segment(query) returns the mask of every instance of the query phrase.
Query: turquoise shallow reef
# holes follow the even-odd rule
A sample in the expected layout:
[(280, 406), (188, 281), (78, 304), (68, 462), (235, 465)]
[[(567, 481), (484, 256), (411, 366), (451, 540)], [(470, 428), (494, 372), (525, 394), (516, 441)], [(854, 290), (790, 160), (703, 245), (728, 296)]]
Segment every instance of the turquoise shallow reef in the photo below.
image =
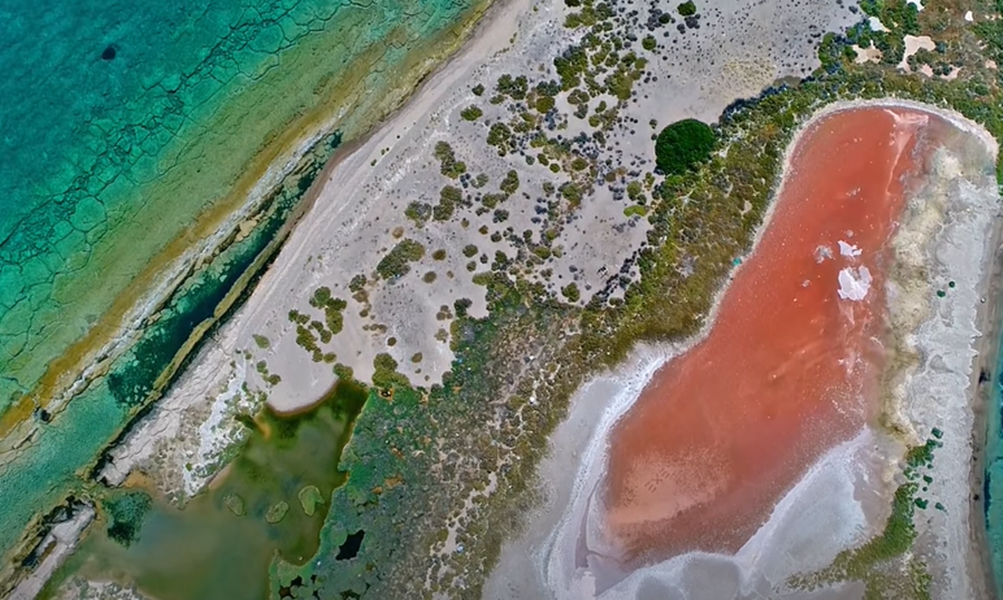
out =
[[(992, 387), (992, 393), (988, 407), (985, 455), (985, 468), (983, 494), (988, 543), (996, 587), (995, 596), (1003, 599), (1003, 443), (1003, 380), (1003, 353), (1000, 353), (992, 378), (995, 382)], [(1003, 338), (998, 343), (1003, 344)]]
[[(142, 408), (156, 399), (201, 338), (234, 304), (277, 250), (313, 178), (342, 142), (358, 138), (399, 104), (432, 68), (457, 48), (488, 3), (471, 0), (336, 0), (128, 2), (85, 0), (44, 3), (13, 0), (0, 4), (5, 43), (0, 52), (5, 77), (0, 78), (0, 297), (0, 507), (0, 556), (23, 556), (32, 543), (25, 530), (69, 494), (86, 495), (91, 468), (104, 449)], [(257, 230), (238, 238), (239, 219), (254, 216)], [(69, 386), (100, 359), (100, 368), (68, 394)], [(145, 300), (150, 309), (137, 321), (125, 321)], [(195, 249), (208, 258), (193, 266)]]

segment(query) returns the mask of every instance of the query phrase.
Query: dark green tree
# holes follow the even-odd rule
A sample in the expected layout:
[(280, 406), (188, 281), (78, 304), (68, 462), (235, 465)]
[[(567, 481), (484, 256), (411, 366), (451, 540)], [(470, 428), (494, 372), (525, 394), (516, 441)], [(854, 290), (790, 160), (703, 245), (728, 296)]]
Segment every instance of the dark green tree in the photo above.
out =
[(714, 147), (716, 139), (713, 129), (704, 123), (694, 119), (686, 119), (669, 125), (663, 129), (657, 138), (655, 147), (656, 163), (659, 169), (667, 175), (674, 175), (681, 174), (709, 158), (710, 154)]

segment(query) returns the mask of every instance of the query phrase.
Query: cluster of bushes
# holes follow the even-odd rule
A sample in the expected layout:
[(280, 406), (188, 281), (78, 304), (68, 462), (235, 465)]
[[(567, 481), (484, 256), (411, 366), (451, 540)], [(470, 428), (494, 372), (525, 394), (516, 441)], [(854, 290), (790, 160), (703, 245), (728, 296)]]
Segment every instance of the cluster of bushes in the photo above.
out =
[(409, 238), (401, 241), (381, 259), (376, 268), (377, 274), (384, 280), (396, 279), (410, 272), (410, 263), (420, 260), (424, 256), (425, 250), (424, 246), (418, 242)]
[(397, 387), (409, 387), (409, 382), (407, 378), (397, 371), (398, 365), (397, 361), (390, 355), (386, 353), (379, 353), (374, 358), (374, 373), (372, 379), (373, 385), (378, 388), (384, 390), (391, 390)]
[(433, 216), (432, 207), (429, 203), (417, 201), (411, 201), (406, 208), (404, 213), (406, 217), (414, 222), (417, 227), (423, 227), (428, 220)]
[(440, 191), (440, 197), (439, 201), (432, 209), (432, 216), (435, 221), (448, 221), (453, 215), (457, 206), (463, 203), (463, 194), (461, 190), (454, 186), (444, 186)]
[(514, 100), (519, 101), (525, 99), (528, 91), (528, 82), (526, 76), (519, 76), (514, 78), (508, 74), (504, 74), (497, 79), (496, 90), (499, 94), (510, 97)]
[(454, 151), (449, 143), (444, 141), (436, 142), (433, 154), (440, 162), (440, 172), (444, 175), (450, 178), (455, 179), (466, 172), (466, 166), (464, 162), (456, 160)]
[(347, 306), (347, 301), (332, 296), (330, 288), (326, 286), (322, 286), (316, 289), (309, 302), (311, 306), (324, 311), (325, 315), (326, 328), (333, 335), (339, 334), (343, 327), (343, 319), (342, 312)]

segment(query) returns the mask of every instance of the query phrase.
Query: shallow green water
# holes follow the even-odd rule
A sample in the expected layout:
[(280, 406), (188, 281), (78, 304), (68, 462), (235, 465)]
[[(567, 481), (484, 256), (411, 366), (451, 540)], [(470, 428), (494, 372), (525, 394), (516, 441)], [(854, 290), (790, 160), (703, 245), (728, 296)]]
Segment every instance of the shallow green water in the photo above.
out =
[(287, 181), (271, 198), (262, 214), (260, 226), (240, 242), (232, 243), (201, 270), (195, 273), (172, 294), (134, 347), (114, 362), (108, 375), (82, 393), (51, 423), (41, 425), (34, 442), (26, 451), (8, 464), (0, 465), (0, 505), (7, 507), (0, 515), (0, 549), (6, 549), (15, 543), (26, 523), (43, 507), (47, 507), (82, 483), (79, 477), (136, 412), (159, 393), (156, 382), (182, 351), (196, 327), (214, 322), (217, 309), (227, 294), (237, 286), (240, 279), (261, 269), (261, 259), (300, 198), (305, 188), (336, 146), (339, 137), (335, 136), (318, 148), (317, 161), (307, 162), (301, 177)]
[[(355, 138), (393, 107), (431, 65), (424, 57), (452, 48), (451, 28), (474, 16), (472, 0), (374, 0), (368, 4), (337, 0), (131, 2), (86, 0), (40, 4), (14, 0), (0, 6), (7, 42), (0, 52), (6, 76), (0, 79), (0, 165), (0, 413), (35, 386), (47, 366), (92, 329), (125, 291), (145, 293), (164, 261), (215, 231), (203, 217), (214, 210), (220, 219), (246, 200), (248, 190), (266, 169), (286, 165), (297, 140), (324, 130)], [(110, 377), (96, 380), (49, 422), (41, 422), (31, 444), (0, 468), (0, 555), (8, 556), (32, 518), (47, 512), (67, 495), (86, 489), (89, 466), (144, 404), (157, 395), (153, 381), (170, 373), (194, 328), (219, 315), (218, 302), (246, 282), (250, 266), (260, 266), (275, 236), (339, 138), (327, 137), (302, 164), (310, 166), (309, 175), (289, 182), (256, 231), (180, 284), (134, 346), (112, 364)]]
[(304, 562), (316, 552), (319, 532), (325, 517), (333, 489), (346, 477), (337, 469), (342, 449), (349, 436), (348, 428), (366, 400), (366, 389), (341, 383), (327, 401), (305, 415), (278, 418), (266, 412), (259, 420), (261, 428), (254, 431), (239, 456), (233, 461), (223, 481), (191, 501), (183, 511), (158, 503), (137, 523), (132, 519), (118, 531), (137, 529), (133, 540), (126, 546), (109, 538), (107, 533), (117, 520), (108, 517), (64, 570), (64, 575), (80, 569), (81, 574), (131, 583), (160, 600), (264, 598), (268, 596), (268, 566), (276, 552), (287, 561)]
[[(150, 261), (208, 209), (225, 196), (267, 142), (277, 140), (297, 118), (336, 100), (338, 90), (346, 93), (368, 73), (350, 71), (363, 54), (382, 72), (369, 74), (370, 91), (392, 86), (405, 60), (427, 40), (453, 25), (471, 4), (438, 0), (375, 0), (367, 5), (338, 0), (185, 0), (181, 2), (65, 1), (44, 4), (13, 0), (0, 7), (5, 43), (0, 53), (5, 75), (0, 81), (0, 127), (0, 318), (0, 410), (33, 387), (49, 361), (86, 333)], [(350, 136), (363, 127), (364, 105), (376, 103), (380, 97), (362, 98), (340, 127)], [(388, 35), (401, 45), (387, 47)]]
[[(998, 364), (994, 366), (995, 371), (989, 375), (992, 380), (992, 392), (988, 408), (985, 455), (985, 468), (983, 490), (988, 543), (996, 587), (994, 591), (996, 597), (1003, 597), (1003, 442), (1003, 379), (1003, 353), (1000, 353)], [(1003, 338), (998, 343), (1003, 344)]]

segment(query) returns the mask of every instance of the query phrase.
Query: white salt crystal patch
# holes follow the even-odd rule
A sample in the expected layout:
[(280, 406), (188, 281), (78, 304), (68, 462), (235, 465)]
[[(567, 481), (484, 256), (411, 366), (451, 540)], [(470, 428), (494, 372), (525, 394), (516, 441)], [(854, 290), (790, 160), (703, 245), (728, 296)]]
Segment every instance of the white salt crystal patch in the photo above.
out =
[(814, 255), (816, 262), (820, 264), (825, 261), (824, 260), (833, 258), (832, 250), (827, 246), (821, 245), (816, 248)]
[(837, 242), (840, 249), (840, 253), (842, 256), (853, 257), (860, 256), (862, 252), (857, 246), (848, 243), (841, 240)]
[(872, 280), (871, 275), (865, 265), (858, 268), (849, 267), (841, 270), (838, 276), (839, 286), (838, 294), (841, 299), (846, 299), (854, 301), (859, 301), (865, 298)]
[(974, 20), (973, 13), (971, 10), (967, 11), (964, 17), (965, 21), (969, 22), (973, 22)]

